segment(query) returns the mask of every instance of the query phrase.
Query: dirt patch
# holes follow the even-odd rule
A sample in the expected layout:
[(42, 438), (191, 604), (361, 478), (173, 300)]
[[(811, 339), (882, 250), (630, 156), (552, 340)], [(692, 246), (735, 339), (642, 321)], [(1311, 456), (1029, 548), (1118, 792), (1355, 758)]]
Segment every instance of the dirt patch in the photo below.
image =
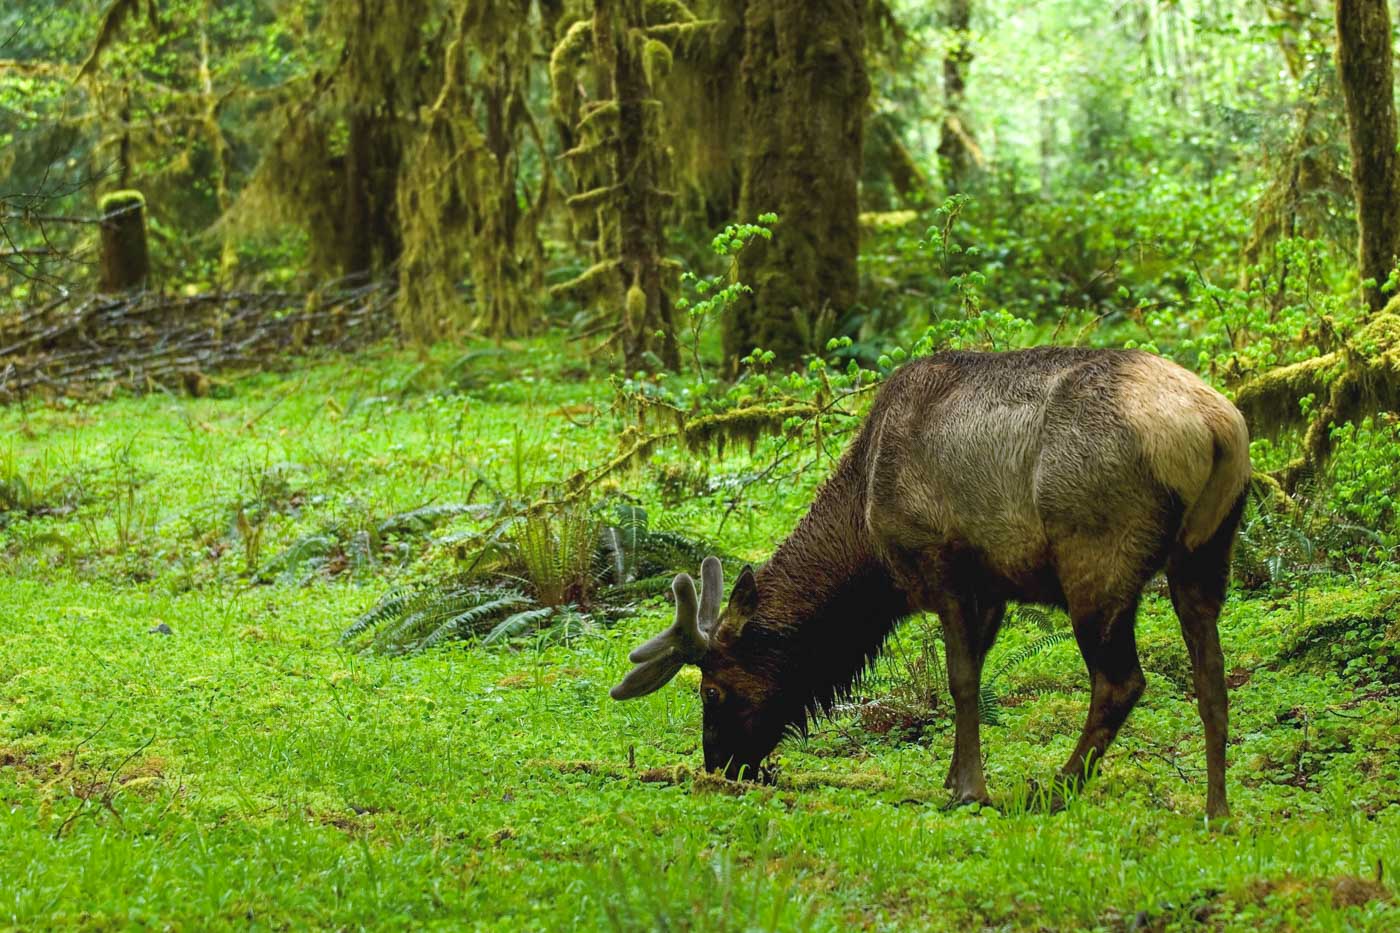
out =
[(45, 787), (62, 786), (76, 798), (84, 800), (110, 798), (118, 791), (150, 793), (163, 784), (168, 765), (165, 759), (157, 755), (125, 761), (111, 756), (111, 760), (92, 761), (81, 759), (74, 761), (72, 755), (46, 759), (16, 748), (0, 748), (0, 768), (12, 767), (21, 778)]

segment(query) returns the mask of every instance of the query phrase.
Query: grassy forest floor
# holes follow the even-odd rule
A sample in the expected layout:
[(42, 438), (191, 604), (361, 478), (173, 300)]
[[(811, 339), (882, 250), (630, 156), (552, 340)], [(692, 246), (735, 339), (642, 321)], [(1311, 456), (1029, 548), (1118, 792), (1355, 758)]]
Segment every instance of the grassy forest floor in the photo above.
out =
[[(491, 650), (459, 644), (409, 657), (365, 655), (337, 638), (403, 571), (372, 559), (304, 575), (276, 554), (312, 532), (365, 527), (423, 504), (466, 501), (481, 478), (517, 491), (602, 459), (616, 444), (616, 424), (588, 407), (611, 397), (606, 381), (572, 365), (556, 343), (499, 352), (484, 348), (464, 367), (389, 350), (216, 384), (213, 398), (157, 394), (93, 404), (13, 406), (0, 411), (0, 474), (10, 489), (0, 539), (0, 927), (409, 927), (685, 929), (1149, 928), (1400, 929), (1393, 876), (1400, 871), (1400, 692), (1396, 642), (1400, 567), (1296, 575), (1292, 584), (1233, 598), (1222, 624), (1231, 691), (1231, 824), (1205, 825), (1203, 742), (1178, 629), (1166, 598), (1150, 595), (1138, 624), (1149, 689), (1088, 792), (1059, 816), (1025, 812), (1015, 790), (1060, 766), (1077, 736), (1089, 697), (1073, 642), (1050, 646), (1003, 675), (998, 723), (983, 730), (990, 788), (1005, 811), (942, 810), (952, 731), (945, 715), (920, 730), (873, 731), (845, 715), (782, 747), (783, 767), (803, 784), (733, 793), (709, 783), (647, 781), (647, 769), (698, 763), (700, 735), (694, 676), (633, 704), (608, 700), (632, 647), (668, 621), (664, 602), (565, 644), (522, 641)], [(711, 495), (668, 497), (649, 467), (622, 482), (670, 526), (720, 542), (729, 553), (760, 561), (800, 516), (819, 476), (758, 486), (722, 527), (724, 483)], [(1010, 624), (988, 669), (1039, 637), (1032, 625)], [(236, 517), (255, 503), (266, 516), (254, 555)], [(711, 477), (741, 477), (751, 461), (742, 451), (711, 463)], [(919, 652), (919, 623), (909, 624), (886, 662)], [(659, 463), (692, 464), (695, 456), (672, 450)], [(249, 580), (246, 564), (282, 569)], [(429, 542), (406, 541), (416, 561)]]

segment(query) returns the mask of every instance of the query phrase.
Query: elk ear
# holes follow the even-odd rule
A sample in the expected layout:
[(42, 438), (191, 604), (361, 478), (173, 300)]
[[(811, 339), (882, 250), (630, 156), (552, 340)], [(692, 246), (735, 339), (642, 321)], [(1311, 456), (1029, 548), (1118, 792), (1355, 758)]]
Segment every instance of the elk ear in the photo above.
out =
[(755, 574), (750, 566), (746, 564), (735, 582), (730, 596), (729, 605), (730, 609), (738, 613), (745, 620), (756, 612), (758, 603), (758, 591)]

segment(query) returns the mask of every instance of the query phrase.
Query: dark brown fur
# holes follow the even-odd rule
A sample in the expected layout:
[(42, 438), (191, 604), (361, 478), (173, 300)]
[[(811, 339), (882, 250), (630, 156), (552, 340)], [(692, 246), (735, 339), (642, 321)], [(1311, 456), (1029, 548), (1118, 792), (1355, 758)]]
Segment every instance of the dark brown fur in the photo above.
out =
[(1228, 813), (1224, 784), (1226, 696), (1216, 623), (1225, 594), (1229, 554), (1241, 516), (1249, 466), (1243, 423), (1231, 404), (1176, 366), (1142, 353), (1045, 348), (1006, 354), (946, 353), (908, 364), (884, 386), (862, 430), (798, 527), (756, 576), (741, 578), (701, 663), (707, 767), (753, 773), (786, 732), (797, 731), (852, 690), (899, 620), (915, 611), (936, 611), (942, 623), (958, 733), (947, 783), (959, 801), (986, 801), (977, 710), (980, 675), (1010, 599), (1067, 608), (1091, 681), (1091, 706), (1082, 736), (1061, 773), (1063, 783), (1077, 784), (1103, 754), (1145, 688), (1133, 632), (1140, 592), (1150, 576), (1164, 567), (1192, 660), (1209, 755), (1208, 810), (1213, 817)]

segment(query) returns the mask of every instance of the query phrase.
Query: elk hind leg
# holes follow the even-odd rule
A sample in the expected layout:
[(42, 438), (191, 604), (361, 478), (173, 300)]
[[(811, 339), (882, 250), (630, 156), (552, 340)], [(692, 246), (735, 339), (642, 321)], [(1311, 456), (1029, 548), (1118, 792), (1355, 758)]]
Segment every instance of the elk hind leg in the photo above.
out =
[(1245, 504), (1242, 496), (1230, 515), (1211, 538), (1196, 551), (1188, 551), (1179, 544), (1169, 557), (1167, 571), (1170, 594), (1190, 656), (1199, 714), (1205, 731), (1207, 767), (1207, 814), (1215, 819), (1229, 816), (1225, 785), (1228, 708), (1223, 656), (1218, 631), (1218, 620), (1227, 590), (1231, 547)]
[[(1064, 788), (1077, 788), (1081, 786), (1113, 740), (1145, 689), (1145, 679), (1139, 662), (1134, 630), (1139, 598), (1135, 594), (1128, 602), (1115, 609), (1078, 611), (1072, 606), (1071, 613), (1075, 635), (1091, 679), (1091, 700), (1086, 722), (1076, 747), (1061, 770), (1059, 782)], [(1052, 809), (1062, 806), (1062, 799), (1051, 800)]]

